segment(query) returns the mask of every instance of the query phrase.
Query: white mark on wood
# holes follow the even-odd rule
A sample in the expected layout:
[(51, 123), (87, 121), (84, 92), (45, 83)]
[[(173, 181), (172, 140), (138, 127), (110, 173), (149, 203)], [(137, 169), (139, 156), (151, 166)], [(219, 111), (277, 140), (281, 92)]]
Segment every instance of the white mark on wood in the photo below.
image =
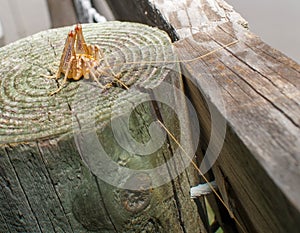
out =
[[(228, 21), (237, 22), (247, 28), (247, 22), (237, 13), (233, 11), (232, 7), (222, 0), (214, 1), (216, 0), (179, 0), (175, 3), (171, 0), (153, 0), (152, 3), (160, 9), (163, 9), (161, 13), (163, 14), (166, 19), (176, 26), (177, 33), (180, 35), (180, 38), (185, 38), (195, 33), (200, 32), (207, 32), (213, 29), (219, 25), (228, 22)], [(173, 19), (175, 15), (177, 19)]]
[(192, 198), (196, 198), (205, 195), (211, 194), (213, 191), (214, 188), (216, 190), (218, 187), (215, 181), (213, 181), (209, 183), (200, 184), (196, 186), (191, 188), (190, 191), (190, 197)]

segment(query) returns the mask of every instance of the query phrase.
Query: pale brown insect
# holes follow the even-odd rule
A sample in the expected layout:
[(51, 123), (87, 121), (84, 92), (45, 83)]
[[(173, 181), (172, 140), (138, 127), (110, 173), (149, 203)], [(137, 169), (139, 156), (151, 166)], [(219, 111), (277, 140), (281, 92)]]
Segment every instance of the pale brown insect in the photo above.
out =
[(46, 75), (42, 75), (42, 76), (50, 78), (60, 79), (62, 73), (64, 74), (64, 78), (59, 88), (49, 94), (52, 95), (58, 93), (65, 85), (68, 79), (78, 80), (82, 78), (89, 79), (91, 75), (101, 88), (108, 88), (113, 84), (102, 85), (97, 79), (94, 74), (91, 70), (100, 63), (103, 59), (103, 55), (101, 49), (96, 45), (91, 45), (86, 43), (82, 31), (82, 26), (78, 23), (73, 31), (72, 29), (68, 34), (61, 57), (59, 67), (55, 75), (51, 76)]

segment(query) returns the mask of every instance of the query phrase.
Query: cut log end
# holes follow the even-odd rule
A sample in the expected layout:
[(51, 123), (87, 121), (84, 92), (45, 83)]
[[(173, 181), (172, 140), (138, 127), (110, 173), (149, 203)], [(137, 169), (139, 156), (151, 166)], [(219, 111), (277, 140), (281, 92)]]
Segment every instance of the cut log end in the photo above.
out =
[[(57, 81), (53, 79), (48, 79), (40, 75), (51, 75), (57, 69), (64, 43), (70, 27), (42, 32), (9, 45), (1, 49), (0, 53), (1, 65), (0, 72), (1, 76), (0, 81), (1, 88), (0, 99), (1, 110), (0, 115), (1, 122), (0, 139), (1, 144), (17, 142), (33, 141), (38, 139), (55, 137), (72, 131), (72, 115), (74, 118), (74, 111), (83, 108), (86, 112), (94, 104), (101, 103), (101, 112), (100, 121), (108, 115), (115, 96), (129, 95), (117, 84), (107, 90), (101, 90), (94, 81), (87, 82), (83, 80), (70, 82), (58, 93), (52, 96), (48, 95), (59, 87), (63, 78)], [(164, 68), (155, 67), (150, 61), (160, 60), (165, 61), (172, 59), (171, 41), (166, 34), (154, 28), (139, 24), (114, 22), (101, 24), (83, 25), (83, 32), (89, 44), (98, 44), (103, 51), (107, 63), (102, 62), (95, 73), (96, 77), (101, 81), (114, 82), (114, 74), (119, 76), (122, 82), (129, 86), (136, 84), (146, 87), (150, 85), (155, 86), (161, 81), (160, 75), (167, 72)], [(141, 66), (140, 62), (145, 62)], [(94, 94), (98, 94), (97, 99)]]

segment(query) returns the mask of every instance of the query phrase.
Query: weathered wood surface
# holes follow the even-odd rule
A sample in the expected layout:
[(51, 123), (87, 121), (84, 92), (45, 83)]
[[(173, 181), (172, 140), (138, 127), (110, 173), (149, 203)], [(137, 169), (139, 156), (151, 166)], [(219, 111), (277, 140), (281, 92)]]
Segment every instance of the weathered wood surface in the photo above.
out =
[[(247, 22), (242, 18), (225, 1), (193, 0), (173, 1), (169, 0), (139, 1), (122, 1), (108, 0), (120, 19), (136, 21), (158, 26), (168, 32), (174, 40), (183, 39), (175, 43), (180, 59), (192, 59), (210, 52), (219, 47), (238, 39), (238, 43), (194, 62), (182, 62), (182, 69), (187, 79), (187, 91), (191, 96), (199, 113), (202, 132), (202, 151), (206, 149), (211, 138), (210, 133), (211, 123), (210, 118), (211, 110), (206, 106), (213, 106), (226, 122), (227, 131), (222, 150), (213, 170), (223, 198), (246, 232), (298, 232), (300, 228), (300, 169), (299, 165), (300, 157), (300, 66), (290, 59), (266, 44), (248, 30)], [(196, 80), (197, 86), (190, 83), (191, 78)], [(218, 98), (215, 91), (220, 91), (222, 99)], [(217, 129), (217, 135), (221, 130)]]
[[(163, 180), (180, 168), (180, 161), (171, 162), (162, 173), (148, 175), (148, 171), (170, 160), (178, 147), (170, 138), (155, 152), (148, 156), (127, 151), (118, 145), (111, 128), (113, 124), (111, 120), (123, 116), (131, 105), (142, 100), (144, 90), (156, 90), (164, 81), (182, 89), (182, 83), (169, 68), (136, 64), (144, 60), (170, 60), (169, 39), (167, 35), (159, 30), (141, 25), (128, 23), (111, 22), (103, 24), (84, 25), (83, 30), (88, 42), (97, 44), (102, 48), (111, 69), (101, 62), (102, 71), (106, 74), (99, 80), (104, 81), (112, 78), (112, 71), (120, 75), (121, 79), (130, 89), (126, 90), (117, 84), (105, 91), (93, 82), (86, 81), (71, 82), (57, 95), (49, 96), (50, 92), (56, 89), (58, 85), (57, 81), (41, 77), (40, 74), (47, 74), (59, 59), (69, 27), (50, 30), (16, 42), (0, 49), (0, 179), (0, 232), (206, 232), (198, 215), (196, 205), (189, 197), (189, 187), (195, 183), (193, 170), (188, 169), (178, 177), (157, 188), (154, 183)], [(154, 107), (151, 101), (143, 101), (131, 114), (129, 125), (131, 135), (137, 141), (146, 145), (152, 137), (147, 128), (153, 121), (160, 119), (177, 138), (180, 134), (178, 127), (179, 117), (166, 105), (158, 102)], [(103, 146), (108, 155), (109, 163), (98, 161), (98, 151), (93, 150), (95, 145), (91, 144), (93, 133), (97, 133), (96, 138)], [(169, 99), (175, 99), (182, 109), (185, 105), (176, 94), (168, 90), (167, 94)], [(126, 167), (137, 171), (131, 176), (126, 173), (119, 173), (120, 169)], [(119, 165), (117, 170), (109, 170), (112, 163)], [(130, 191), (132, 185), (140, 188)], [(111, 179), (109, 184), (102, 180)], [(134, 91), (135, 82), (139, 88)], [(124, 61), (134, 62), (126, 65)], [(99, 175), (108, 168), (107, 173)], [(188, 122), (183, 122), (187, 129)]]

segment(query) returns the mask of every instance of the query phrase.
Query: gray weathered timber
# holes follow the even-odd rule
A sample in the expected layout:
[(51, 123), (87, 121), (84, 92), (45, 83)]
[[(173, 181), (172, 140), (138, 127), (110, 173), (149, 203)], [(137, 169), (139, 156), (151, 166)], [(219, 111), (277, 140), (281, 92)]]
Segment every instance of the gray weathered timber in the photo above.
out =
[[(202, 133), (202, 150), (205, 150), (210, 139), (210, 130), (211, 126), (209, 105), (219, 113), (222, 119), (227, 122), (227, 131), (222, 150), (213, 170), (223, 198), (233, 214), (243, 226), (244, 230), (239, 229), (240, 232), (298, 232), (300, 228), (300, 170), (299, 165), (300, 157), (300, 66), (296, 63), (278, 51), (266, 44), (248, 30), (247, 22), (224, 1), (199, 0), (173, 1), (169, 0), (139, 1), (109, 1), (122, 20), (131, 20), (154, 24), (183, 40), (175, 43), (181, 60), (192, 59), (212, 51), (233, 41), (238, 40), (237, 44), (192, 62), (182, 62), (182, 69), (187, 79), (186, 89), (194, 103), (199, 114)], [(121, 5), (131, 4), (132, 10), (128, 11), (124, 8), (117, 8)], [(216, 97), (216, 84), (222, 95), (221, 100)], [(197, 86), (191, 83), (191, 79), (196, 80)], [(219, 216), (219, 221), (222, 226), (222, 221)]]
[[(139, 102), (147, 92), (153, 94), (160, 85), (166, 82), (177, 88), (182, 89), (182, 82), (168, 64), (152, 64), (146, 61), (156, 60), (163, 61), (172, 59), (172, 49), (167, 34), (157, 29), (143, 25), (131, 23), (110, 22), (102, 24), (85, 24), (82, 29), (88, 43), (97, 44), (102, 48), (106, 61), (101, 61), (94, 72), (102, 83), (106, 81), (114, 83), (112, 87), (105, 90), (100, 88), (94, 80), (70, 82), (57, 95), (49, 96), (50, 92), (55, 90), (61, 81), (41, 77), (41, 74), (51, 74), (53, 67), (57, 68), (65, 39), (70, 27), (49, 30), (21, 40), (0, 49), (0, 214), (0, 232), (199, 232), (206, 232), (198, 215), (196, 205), (189, 197), (189, 187), (196, 184), (194, 171), (190, 167), (176, 178), (158, 187), (153, 182), (163, 180), (181, 165), (170, 162), (163, 173), (148, 175), (148, 171), (170, 160), (178, 147), (169, 137), (162, 141), (162, 146), (148, 156), (128, 151), (119, 145), (112, 130), (112, 120), (118, 117), (122, 117), (135, 102)], [(152, 138), (148, 128), (152, 122), (160, 119), (176, 138), (180, 137), (179, 121), (183, 120), (184, 127), (189, 128), (185, 113), (181, 118), (165, 104), (143, 101), (130, 112), (129, 129), (120, 124), (120, 131), (129, 130), (132, 138), (145, 145)], [(104, 164), (98, 157), (104, 156), (94, 149), (93, 139), (101, 143), (110, 162)], [(171, 99), (175, 100), (174, 104), (185, 110), (185, 104), (175, 92), (169, 90), (165, 93)], [(122, 167), (137, 171), (131, 175), (118, 172)], [(130, 90), (114, 82), (114, 73)], [(117, 164), (118, 170), (110, 170), (111, 164)], [(192, 137), (186, 133), (186, 139)]]
[[(291, 232), (298, 230), (299, 208), (299, 198), (297, 194), (299, 188), (299, 168), (294, 162), (299, 154), (298, 143), (299, 128), (293, 122), (298, 116), (293, 113), (297, 108), (296, 104), (297, 94), (291, 99), (284, 96), (285, 88), (292, 88), (294, 94), (299, 91), (285, 78), (290, 76), (279, 76), (276, 71), (271, 71), (269, 67), (256, 65), (263, 60), (258, 59), (245, 61), (236, 56), (247, 50), (247, 46), (240, 43), (227, 50), (228, 55), (216, 53), (200, 62), (186, 65), (185, 74), (200, 77), (198, 86), (205, 86), (201, 93), (189, 82), (189, 91), (197, 109), (201, 114), (202, 124), (202, 130), (204, 142), (203, 147), (207, 144), (210, 137), (210, 117), (209, 110), (201, 101), (206, 102), (201, 96), (207, 94), (215, 92), (209, 86), (210, 79), (214, 77), (223, 93), (223, 103), (218, 100), (208, 104), (220, 105), (219, 109), (223, 110), (222, 114), (228, 123), (227, 134), (224, 142), (222, 151), (214, 168), (214, 172), (224, 197), (236, 216), (240, 216), (240, 221), (244, 223), (249, 232), (283, 232), (287, 229)], [(220, 30), (213, 35), (217, 45), (233, 38), (227, 34)], [(187, 41), (183, 41), (175, 46), (184, 46), (190, 54), (195, 50), (194, 44)], [(273, 79), (274, 83), (285, 82), (282, 86), (275, 86), (260, 70), (269, 69), (268, 77)], [(205, 53), (207, 48), (198, 47), (199, 54)], [(282, 65), (277, 59), (277, 64), (272, 60), (273, 67)], [(285, 66), (285, 72), (295, 73), (292, 67), (288, 70)], [(204, 41), (206, 37), (199, 34), (197, 38)], [(258, 84), (254, 87), (255, 79), (260, 80)], [(212, 72), (209, 67), (215, 67)], [(227, 58), (232, 56), (233, 61)], [(218, 32), (220, 37), (215, 36)], [(222, 103), (226, 108), (225, 112)], [(203, 73), (199, 74), (200, 69)], [(251, 69), (255, 66), (255, 70)]]

